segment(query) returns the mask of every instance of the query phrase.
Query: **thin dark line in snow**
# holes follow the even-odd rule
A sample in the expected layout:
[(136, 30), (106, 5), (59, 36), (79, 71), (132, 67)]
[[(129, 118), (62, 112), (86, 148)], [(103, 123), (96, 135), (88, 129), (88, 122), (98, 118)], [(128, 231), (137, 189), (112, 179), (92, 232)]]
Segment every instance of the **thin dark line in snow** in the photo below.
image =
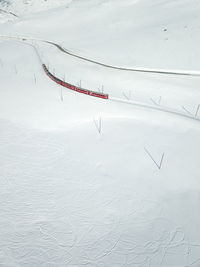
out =
[(155, 160), (149, 151), (144, 147), (145, 152), (148, 154), (148, 155), (158, 168), (160, 170), (161, 169), (164, 157), (165, 154), (163, 153), (161, 157), (161, 159), (159, 163)]

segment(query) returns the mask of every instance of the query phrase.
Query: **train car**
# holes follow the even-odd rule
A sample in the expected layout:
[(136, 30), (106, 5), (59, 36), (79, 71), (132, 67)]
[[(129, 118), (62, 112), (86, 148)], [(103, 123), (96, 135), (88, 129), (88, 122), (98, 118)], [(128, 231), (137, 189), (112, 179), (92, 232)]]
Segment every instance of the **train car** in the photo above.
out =
[(51, 80), (52, 80), (58, 84), (67, 88), (74, 91), (88, 95), (95, 97), (101, 98), (104, 99), (108, 99), (109, 97), (109, 95), (107, 94), (101, 93), (86, 89), (75, 86), (71, 84), (65, 82), (61, 80), (55, 76), (51, 73), (50, 73), (45, 64), (42, 64), (42, 66), (45, 72)]

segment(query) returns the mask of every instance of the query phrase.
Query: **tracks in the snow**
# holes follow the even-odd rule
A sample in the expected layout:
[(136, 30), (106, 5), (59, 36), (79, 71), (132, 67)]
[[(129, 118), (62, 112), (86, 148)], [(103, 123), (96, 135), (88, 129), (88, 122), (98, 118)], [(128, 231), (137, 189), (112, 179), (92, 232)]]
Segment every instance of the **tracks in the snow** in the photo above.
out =
[(195, 120), (196, 121), (200, 121), (200, 119), (196, 116), (195, 116), (188, 114), (183, 113), (178, 111), (177, 110), (166, 107), (160, 106), (154, 106), (140, 102), (126, 100), (118, 98), (109, 98), (110, 101), (112, 101), (126, 104), (131, 105), (138, 107), (147, 109), (156, 110), (162, 112), (168, 113), (179, 116), (189, 119)]
[(57, 44), (53, 42), (47, 41), (45, 42), (55, 46), (61, 51), (69, 55), (85, 61), (102, 66), (103, 67), (104, 67), (117, 70), (133, 72), (149, 73), (156, 74), (172, 75), (191, 76), (200, 76), (200, 72), (191, 71), (187, 70), (188, 71), (184, 71), (172, 70), (174, 71), (166, 70), (151, 69), (143, 68), (131, 68), (121, 67), (110, 65), (103, 63), (77, 55), (73, 53), (68, 51), (64, 48), (58, 44)]
[[(50, 41), (32, 38), (22, 37), (18, 37), (0, 36), (0, 38), (15, 40), (25, 43), (28, 45), (31, 45), (34, 49), (41, 64), (45, 64), (42, 61), (40, 56), (35, 45), (25, 42), (26, 41), (38, 41), (50, 44), (57, 47), (59, 50), (69, 55), (80, 59), (88, 62), (100, 65), (104, 67), (120, 70), (125, 71), (130, 71), (137, 72), (161, 74), (170, 75), (175, 75), (200, 76), (200, 72), (188, 71), (183, 72), (175, 71), (158, 70), (146, 69), (134, 69), (119, 67), (109, 65), (85, 58), (86, 57), (79, 56), (68, 51), (60, 45)], [(115, 98), (109, 97), (108, 94), (106, 99), (117, 102), (133, 105), (137, 107), (155, 110), (162, 112), (168, 113), (197, 121), (200, 121), (200, 120), (197, 116), (193, 116), (189, 114), (185, 114), (176, 110), (165, 107), (149, 105), (144, 103), (131, 101)], [(57, 79), (60, 81), (62, 86), (62, 82), (65, 83), (64, 81)], [(86, 90), (88, 89), (84, 89), (82, 90)], [(79, 90), (74, 90), (77, 91)]]
[(14, 16), (18, 18), (18, 15), (15, 14), (11, 12), (3, 10), (4, 9), (0, 9), (0, 13), (6, 13), (6, 14)]
[(60, 45), (60, 44), (47, 40), (40, 39), (28, 37), (6, 36), (0, 36), (0, 38), (7, 38), (16, 40), (27, 41), (38, 41), (46, 43), (54, 46), (62, 52), (67, 54), (68, 55), (90, 63), (98, 65), (103, 67), (121, 71), (135, 72), (146, 73), (154, 74), (169, 75), (189, 76), (191, 76), (200, 77), (200, 71), (186, 70), (185, 71), (181, 70), (173, 70), (163, 69), (143, 68), (131, 68), (116, 66), (111, 65), (107, 64), (94, 60), (85, 57), (80, 55), (78, 55), (69, 51), (65, 48)]

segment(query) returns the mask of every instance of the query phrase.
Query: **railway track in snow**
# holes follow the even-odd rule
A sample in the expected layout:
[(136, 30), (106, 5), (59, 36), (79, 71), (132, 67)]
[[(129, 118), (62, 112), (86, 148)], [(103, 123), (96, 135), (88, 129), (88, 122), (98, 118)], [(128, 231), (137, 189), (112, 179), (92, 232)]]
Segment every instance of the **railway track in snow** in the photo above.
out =
[[(75, 86), (65, 82), (59, 79), (49, 72), (48, 68), (47, 67), (42, 61), (39, 53), (35, 45), (34, 44), (25, 42), (26, 41), (39, 41), (54, 45), (55, 46), (60, 50), (64, 50), (61, 46), (52, 42), (39, 39), (20, 37), (16, 37), (0, 36), (3, 39), (14, 40), (25, 43), (33, 48), (43, 69), (48, 76), (55, 82), (69, 89), (92, 96), (93, 96), (120, 103), (132, 105), (136, 107), (154, 110), (171, 114), (183, 117), (187, 119), (191, 119), (196, 121), (200, 121), (200, 118), (197, 117), (192, 115), (183, 113), (178, 111), (177, 110), (162, 106), (154, 106), (139, 102), (126, 100), (118, 98), (111, 97), (107, 94), (101, 94), (101, 93)], [(137, 71), (144, 72), (156, 73), (161, 74), (176, 75), (199, 76), (200, 76), (200, 72), (185, 72), (185, 73), (170, 71), (165, 71), (147, 70), (145, 71), (141, 69), (140, 70), (138, 69)], [(111, 66), (96, 62), (97, 65), (98, 64), (102, 65), (102, 66), (116, 69), (132, 71), (136, 71), (136, 70), (135, 69), (131, 69), (121, 68)], [(74, 55), (76, 57), (92, 63), (95, 63), (95, 61), (90, 60), (76, 55)], [(70, 54), (73, 55), (72, 53), (66, 52), (66, 53), (70, 55)], [(69, 88), (74, 86), (74, 89)], [(83, 91), (87, 91), (87, 93), (85, 92)]]

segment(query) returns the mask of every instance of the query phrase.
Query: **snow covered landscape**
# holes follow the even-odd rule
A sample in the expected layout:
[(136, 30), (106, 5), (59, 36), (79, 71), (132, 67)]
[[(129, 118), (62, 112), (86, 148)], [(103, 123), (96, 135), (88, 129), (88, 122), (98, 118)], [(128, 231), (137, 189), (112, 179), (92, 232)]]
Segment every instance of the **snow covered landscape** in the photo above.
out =
[[(0, 0), (0, 266), (5, 267), (156, 267), (200, 267), (200, 62), (200, 0)], [(59, 85), (45, 73), (44, 64), (49, 73), (61, 81)], [(105, 99), (92, 96), (91, 92), (109, 97)], [(65, 88), (64, 83), (70, 84), (74, 89)]]

